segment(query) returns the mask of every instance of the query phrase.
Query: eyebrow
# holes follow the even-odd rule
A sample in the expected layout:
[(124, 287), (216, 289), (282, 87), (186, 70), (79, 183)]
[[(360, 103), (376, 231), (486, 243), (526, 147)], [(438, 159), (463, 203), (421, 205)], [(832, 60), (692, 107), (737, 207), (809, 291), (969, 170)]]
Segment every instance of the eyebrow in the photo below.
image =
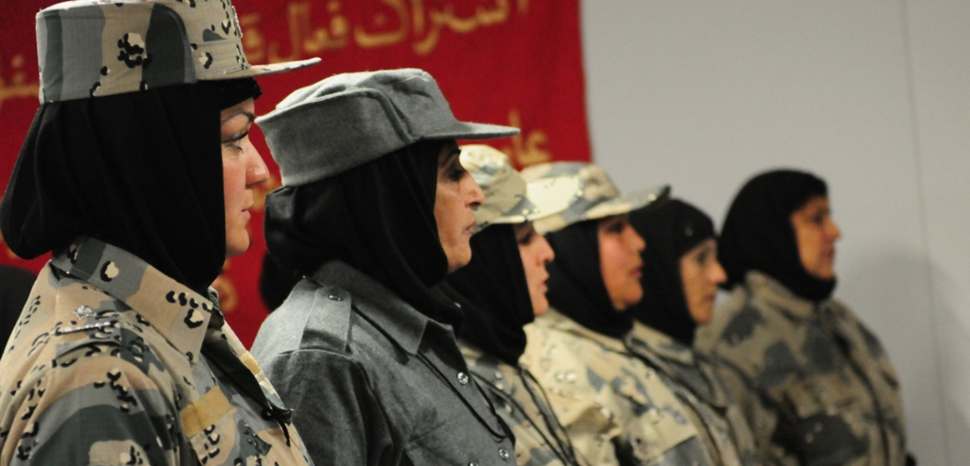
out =
[(221, 123), (225, 123), (241, 115), (247, 117), (251, 124), (255, 119), (255, 115), (247, 111), (241, 109), (232, 113), (223, 119)]
[(460, 155), (461, 151), (460, 147), (455, 147), (450, 151), (439, 165), (443, 167), (449, 163), (452, 159), (452, 158)]

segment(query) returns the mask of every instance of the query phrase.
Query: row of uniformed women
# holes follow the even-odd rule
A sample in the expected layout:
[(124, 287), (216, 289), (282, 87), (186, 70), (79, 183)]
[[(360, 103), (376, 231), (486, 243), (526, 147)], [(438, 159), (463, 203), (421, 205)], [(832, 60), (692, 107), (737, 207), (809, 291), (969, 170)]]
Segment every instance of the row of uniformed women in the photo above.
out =
[[(457, 121), (432, 77), (417, 69), (337, 75), (293, 93), (260, 122), (285, 185), (266, 199), (267, 246), (281, 266), (305, 276), (261, 330), (250, 356), (226, 324), (210, 287), (225, 257), (245, 252), (253, 187), (266, 179), (267, 169), (248, 139), (259, 88), (251, 77), (310, 64), (251, 67), (242, 53), (241, 33), (228, 2), (78, 0), (53, 6), (38, 14), (42, 104), (0, 206), (0, 226), (11, 250), (26, 258), (52, 252), (0, 360), (0, 464), (559, 464), (750, 464), (760, 462), (832, 464), (901, 464), (902, 422), (890, 369), (875, 339), (842, 307), (820, 295), (806, 296), (778, 270), (759, 264), (742, 271), (741, 305), (709, 341), (736, 404), (703, 358), (622, 312), (641, 300), (642, 241), (627, 219), (664, 196), (662, 190), (621, 197), (602, 169), (588, 164), (551, 164), (516, 175), (504, 158), (482, 147), (461, 151), (455, 140), (506, 137), (517, 129)], [(671, 235), (707, 252), (681, 263), (681, 277), (709, 264), (714, 251), (699, 221)], [(799, 210), (815, 201), (787, 199), (781, 209)], [(692, 311), (697, 294), (683, 278), (684, 298)], [(801, 253), (800, 217), (791, 219)], [(675, 311), (671, 309), (645, 308), (646, 316)], [(756, 422), (753, 438), (741, 414)], [(697, 316), (712, 302), (705, 291)], [(679, 296), (678, 287), (652, 288)], [(800, 346), (784, 351), (794, 334)]]

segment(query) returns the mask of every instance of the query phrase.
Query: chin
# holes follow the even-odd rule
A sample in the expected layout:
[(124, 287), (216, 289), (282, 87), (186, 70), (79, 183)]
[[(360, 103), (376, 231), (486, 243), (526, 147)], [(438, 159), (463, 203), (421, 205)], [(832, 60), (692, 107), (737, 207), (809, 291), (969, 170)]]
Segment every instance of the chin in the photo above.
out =
[(250, 243), (248, 237), (244, 240), (227, 241), (226, 246), (226, 256), (227, 258), (243, 254), (249, 249)]

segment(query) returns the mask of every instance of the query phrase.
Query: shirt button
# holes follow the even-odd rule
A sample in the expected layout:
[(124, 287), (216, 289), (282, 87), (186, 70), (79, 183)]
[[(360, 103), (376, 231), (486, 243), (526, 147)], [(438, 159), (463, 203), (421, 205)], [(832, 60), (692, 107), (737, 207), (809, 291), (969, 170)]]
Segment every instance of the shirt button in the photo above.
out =
[(331, 294), (331, 295), (328, 296), (328, 299), (335, 301), (342, 301), (342, 298), (339, 296)]
[(472, 462), (471, 462), (467, 465), (470, 466), (479, 466), (478, 463)]
[(457, 374), (457, 378), (458, 382), (462, 385), (467, 385), (469, 381), (469, 378), (467, 374), (463, 372), (458, 372)]
[(510, 457), (510, 454), (508, 450), (504, 448), (499, 448), (498, 451), (499, 455), (503, 461), (507, 461)]

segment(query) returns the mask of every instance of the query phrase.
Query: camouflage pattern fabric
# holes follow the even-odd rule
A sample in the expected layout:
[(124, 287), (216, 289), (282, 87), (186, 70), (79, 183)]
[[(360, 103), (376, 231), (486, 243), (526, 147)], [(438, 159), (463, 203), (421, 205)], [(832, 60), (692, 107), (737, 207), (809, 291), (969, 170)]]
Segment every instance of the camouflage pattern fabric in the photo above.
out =
[(548, 394), (552, 408), (566, 429), (578, 455), (591, 464), (602, 465), (630, 464), (656, 466), (691, 465), (714, 465), (712, 459), (686, 409), (657, 373), (627, 352), (623, 342), (591, 331), (550, 308), (547, 314), (525, 327), (528, 343), (520, 364), (533, 373)]
[(479, 144), (461, 145), (460, 162), (484, 192), (485, 199), (474, 211), (477, 232), (492, 224), (513, 224), (536, 220), (551, 216), (563, 211), (567, 208), (579, 191), (581, 181), (579, 177), (564, 176), (546, 180), (540, 183), (527, 183), (514, 168), (506, 155), (502, 152), (487, 145)]
[(214, 290), (207, 298), (172, 280), (133, 255), (96, 240), (81, 237), (68, 250), (54, 256), (40, 274), (0, 364), (0, 465), (253, 465), (257, 464), (306, 466), (311, 463), (281, 401), (253, 359), (225, 323)]
[(700, 433), (705, 445), (709, 451), (717, 453), (713, 455), (716, 464), (723, 466), (749, 466), (757, 464), (753, 434), (740, 408), (734, 404), (718, 378), (715, 369), (707, 360), (668, 336), (639, 322), (635, 322), (634, 327), (625, 340), (628, 349), (660, 374), (662, 378), (688, 410), (688, 414)]
[(533, 222), (538, 233), (543, 234), (557, 231), (567, 226), (581, 221), (598, 219), (627, 213), (646, 206), (669, 195), (669, 186), (662, 186), (621, 195), (617, 187), (603, 168), (593, 164), (580, 162), (554, 162), (530, 166), (521, 171), (521, 176), (531, 185), (553, 183), (565, 179), (577, 179), (578, 189), (571, 197), (558, 194), (555, 198), (569, 206), (557, 214)]
[(38, 61), (41, 73), (40, 99), (42, 103), (111, 95), (207, 80), (229, 79), (272, 74), (300, 68), (319, 62), (318, 58), (295, 62), (254, 66), (248, 62), (242, 46), (242, 33), (234, 7), (229, 0), (75, 0), (54, 5), (37, 13)]
[(469, 343), (459, 339), (460, 350), (468, 363), (469, 370), (482, 387), (495, 406), (497, 412), (512, 429), (515, 437), (515, 449), (517, 464), (521, 466), (563, 466), (587, 464), (578, 460), (565, 430), (552, 411), (545, 393), (531, 373), (520, 367), (513, 367), (494, 357), (488, 355)]
[(765, 464), (853, 465), (905, 465), (905, 424), (897, 376), (877, 338), (841, 302), (829, 300), (816, 304), (798, 297), (770, 277), (754, 271), (748, 273), (745, 285), (736, 287), (727, 302), (715, 312), (713, 322), (699, 332), (695, 344), (700, 351), (716, 360), (723, 380), (743, 409), (755, 434), (759, 457)]

